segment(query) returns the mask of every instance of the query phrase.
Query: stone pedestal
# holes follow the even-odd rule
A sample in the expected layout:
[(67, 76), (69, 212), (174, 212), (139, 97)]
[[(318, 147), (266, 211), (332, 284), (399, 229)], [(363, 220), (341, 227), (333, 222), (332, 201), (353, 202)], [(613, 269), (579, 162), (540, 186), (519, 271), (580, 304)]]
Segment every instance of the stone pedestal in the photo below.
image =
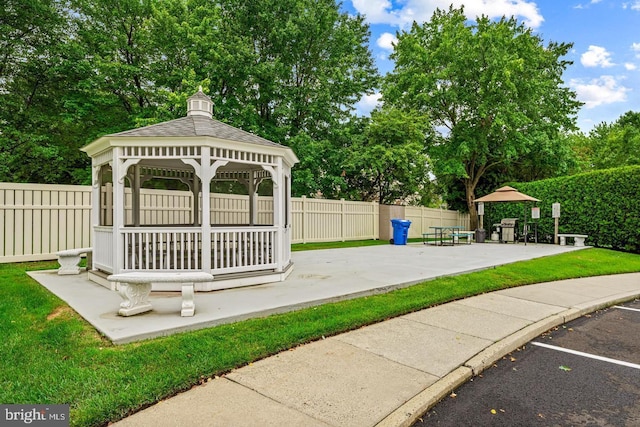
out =
[(192, 283), (182, 285), (182, 298), (181, 317), (189, 317), (193, 316), (195, 311), (194, 290), (194, 284)]
[(124, 301), (120, 305), (120, 309), (117, 314), (125, 317), (147, 312), (152, 310), (152, 306), (148, 300), (151, 289), (151, 283), (120, 283), (120, 288), (119, 292)]

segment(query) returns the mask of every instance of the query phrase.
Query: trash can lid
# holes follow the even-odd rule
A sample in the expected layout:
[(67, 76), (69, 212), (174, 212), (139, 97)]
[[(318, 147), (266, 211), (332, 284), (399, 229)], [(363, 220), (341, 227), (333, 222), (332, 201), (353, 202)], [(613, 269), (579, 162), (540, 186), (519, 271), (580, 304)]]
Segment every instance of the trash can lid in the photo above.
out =
[(402, 224), (410, 224), (411, 222), (410, 220), (400, 219), (391, 219), (392, 224), (393, 223)]

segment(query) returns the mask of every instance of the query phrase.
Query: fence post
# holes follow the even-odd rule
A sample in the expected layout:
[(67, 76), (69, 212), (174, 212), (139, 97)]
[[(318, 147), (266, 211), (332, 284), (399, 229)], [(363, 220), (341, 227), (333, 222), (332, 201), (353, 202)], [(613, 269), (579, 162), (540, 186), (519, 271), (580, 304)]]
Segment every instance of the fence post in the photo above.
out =
[(380, 206), (378, 202), (374, 200), (373, 205), (373, 213), (372, 217), (373, 223), (373, 234), (372, 238), (375, 240), (379, 240), (380, 236), (379, 235), (380, 217), (379, 219), (380, 211), (379, 213)]
[(302, 196), (301, 197), (301, 205), (302, 213), (301, 217), (302, 243), (306, 243), (306, 238), (307, 234), (306, 230), (307, 224), (307, 204), (306, 199), (307, 199), (305, 195), (304, 195)]
[(344, 243), (345, 240), (346, 228), (346, 212), (345, 199), (341, 197), (340, 201), (341, 211), (341, 239)]

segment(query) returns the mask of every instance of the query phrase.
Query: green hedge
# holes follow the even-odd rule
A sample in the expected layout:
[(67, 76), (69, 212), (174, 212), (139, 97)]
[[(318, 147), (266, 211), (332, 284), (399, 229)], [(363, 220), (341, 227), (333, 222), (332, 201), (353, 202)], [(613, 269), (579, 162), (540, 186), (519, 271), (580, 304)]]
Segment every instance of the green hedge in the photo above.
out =
[(587, 244), (595, 246), (640, 253), (640, 166), (632, 166), (526, 183), (516, 183), (508, 184), (520, 191), (541, 200), (537, 203), (485, 203), (484, 227), (489, 237), (494, 223), (499, 223), (502, 218), (520, 217), (519, 227), (522, 228), (525, 210), (530, 223), (531, 206), (540, 206), (540, 218), (537, 222), (540, 241), (553, 235), (554, 229), (554, 221), (552, 217), (552, 204), (558, 201), (561, 205), (561, 214), (559, 224), (559, 233), (575, 233), (588, 235)]

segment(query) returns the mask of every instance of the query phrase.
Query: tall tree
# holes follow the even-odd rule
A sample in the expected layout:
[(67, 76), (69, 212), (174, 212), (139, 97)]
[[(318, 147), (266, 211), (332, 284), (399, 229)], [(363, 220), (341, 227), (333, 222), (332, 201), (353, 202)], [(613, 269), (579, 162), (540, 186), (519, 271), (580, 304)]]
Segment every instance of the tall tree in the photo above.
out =
[[(400, 200), (417, 203), (423, 202), (422, 197), (430, 194), (431, 184), (428, 174), (429, 168), (425, 148), (425, 139), (428, 134), (427, 123), (424, 117), (410, 114), (391, 108), (385, 108), (372, 112), (371, 119), (361, 138), (350, 147), (350, 154), (346, 162), (347, 168), (345, 174), (349, 187), (355, 190), (358, 200), (370, 201), (374, 200), (384, 204), (393, 204)], [(427, 203), (431, 200), (423, 200)]]
[(574, 150), (582, 156), (585, 170), (593, 170), (640, 164), (640, 112), (627, 111), (613, 123), (601, 123), (593, 128), (588, 135), (574, 140)]
[(88, 81), (96, 91), (103, 95), (117, 100), (128, 116), (133, 119), (146, 114), (144, 110), (153, 104), (152, 100), (155, 88), (153, 83), (155, 79), (149, 69), (152, 54), (149, 28), (153, 11), (152, 0), (72, 0), (74, 19), (78, 34), (78, 42), (85, 50), (85, 59), (93, 72), (92, 78)]
[(80, 155), (76, 153), (73, 144), (73, 136), (77, 124), (64, 118), (65, 94), (71, 81), (63, 65), (72, 53), (66, 47), (69, 37), (66, 24), (68, 19), (63, 2), (52, 0), (31, 1), (17, 0), (6, 0), (0, 10), (0, 180), (24, 182), (54, 182), (58, 180), (64, 182), (71, 180), (77, 166), (76, 162)]
[(370, 93), (376, 85), (378, 76), (368, 47), (369, 30), (362, 16), (351, 16), (340, 11), (335, 0), (226, 0), (221, 2), (223, 43), (231, 53), (222, 57), (234, 74), (222, 74), (211, 83), (221, 99), (215, 104), (229, 105), (234, 97), (241, 101), (237, 111), (228, 111), (242, 122), (252, 125), (265, 136), (282, 143), (301, 132), (307, 133), (313, 138), (325, 138), (333, 125), (349, 120), (355, 104), (364, 93)]
[(86, 180), (88, 160), (78, 149), (100, 135), (184, 116), (186, 100), (201, 84), (213, 99), (215, 118), (313, 155), (294, 174), (293, 191), (299, 194), (339, 194), (347, 188), (339, 160), (350, 143), (350, 128), (355, 103), (379, 83), (368, 46), (370, 32), (362, 17), (342, 13), (334, 0), (100, 0), (7, 0), (0, 18), (0, 179), (42, 182), (81, 182)]
[(502, 166), (511, 164), (535, 150), (540, 141), (554, 140), (561, 131), (575, 128), (575, 115), (580, 105), (575, 99), (575, 94), (563, 85), (562, 74), (570, 63), (561, 59), (571, 49), (571, 44), (551, 42), (545, 46), (541, 38), (513, 18), (503, 18), (495, 22), (484, 16), (477, 18), (474, 24), (468, 22), (463, 10), (451, 7), (448, 11), (436, 10), (431, 20), (421, 25), (414, 24), (410, 31), (398, 33), (398, 42), (392, 56), (396, 64), (383, 85), (383, 98), (385, 102), (428, 115), (439, 134), (428, 147), (437, 177), (448, 176), (461, 181), (464, 186), (467, 208), (471, 214), (473, 227), (477, 226), (477, 214), (474, 201), (476, 188), (480, 180), (487, 172)]

